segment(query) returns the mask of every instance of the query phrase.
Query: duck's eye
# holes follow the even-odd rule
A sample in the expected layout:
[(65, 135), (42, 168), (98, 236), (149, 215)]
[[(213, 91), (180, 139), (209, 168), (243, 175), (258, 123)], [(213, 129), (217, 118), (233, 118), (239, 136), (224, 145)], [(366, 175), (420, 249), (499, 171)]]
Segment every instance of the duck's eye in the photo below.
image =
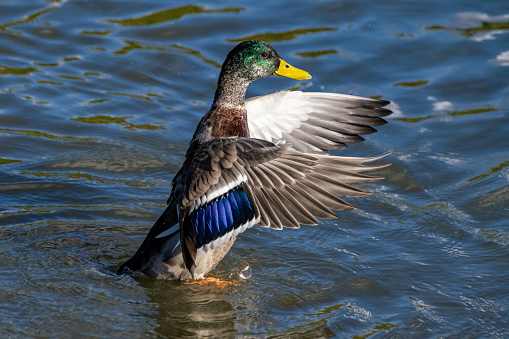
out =
[(269, 57), (269, 53), (267, 52), (263, 52), (259, 55), (264, 59), (267, 59)]

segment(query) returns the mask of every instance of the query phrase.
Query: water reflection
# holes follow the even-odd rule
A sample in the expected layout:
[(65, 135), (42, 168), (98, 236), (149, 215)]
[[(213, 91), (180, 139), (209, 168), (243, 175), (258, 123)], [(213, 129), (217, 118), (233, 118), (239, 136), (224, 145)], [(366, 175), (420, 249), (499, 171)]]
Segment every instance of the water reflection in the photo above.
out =
[(170, 46), (158, 44), (151, 43), (151, 44), (140, 42), (128, 40), (122, 40), (127, 45), (114, 52), (114, 54), (122, 55), (127, 54), (134, 50), (148, 50), (163, 51), (174, 52), (186, 55), (191, 55), (197, 58), (206, 64), (211, 65), (219, 69), (221, 68), (221, 64), (211, 59), (205, 57), (200, 51), (196, 50), (176, 44), (171, 44)]
[(108, 35), (114, 32), (114, 30), (97, 30), (93, 31), (89, 30), (84, 30), (80, 31), (81, 34), (96, 35)]
[(99, 139), (91, 138), (86, 138), (70, 136), (60, 136), (38, 131), (30, 130), (24, 130), (10, 129), (0, 128), (0, 134), (16, 134), (28, 136), (33, 136), (37, 137), (50, 139), (64, 141), (79, 141), (83, 142), (88, 141), (96, 141)]
[(236, 318), (233, 307), (227, 298), (232, 289), (222, 290), (214, 286), (188, 285), (179, 282), (157, 281), (139, 277), (138, 281), (143, 288), (157, 312), (153, 317), (157, 320), (157, 325), (154, 330), (161, 336), (177, 338), (190, 337), (200, 337), (221, 338), (232, 337), (235, 333), (235, 322)]
[[(471, 206), (471, 213), (481, 220), (485, 223), (484, 230), (480, 235), (488, 239), (495, 239), (500, 243), (506, 246), (509, 246), (508, 238), (506, 229), (500, 229), (498, 230), (490, 227), (492, 222), (498, 218), (505, 218), (509, 213), (509, 186), (505, 185), (506, 186), (480, 193), (478, 196), (467, 200), (464, 204), (466, 206)], [(480, 186), (483, 180), (479, 180), (481, 183), (476, 183)]]
[(494, 61), (501, 66), (509, 66), (509, 51), (505, 51), (498, 55)]
[(416, 87), (421, 86), (428, 84), (429, 80), (424, 80), (420, 81), (402, 82), (394, 84), (394, 86), (412, 87)]
[[(411, 118), (403, 117), (393, 118), (396, 120), (408, 123), (419, 123), (425, 120), (436, 118), (453, 117), (457, 116), (472, 115), (478, 114), (489, 113), (498, 111), (498, 109), (491, 107), (486, 108), (470, 109), (469, 110), (459, 111), (446, 112), (445, 114), (435, 115), (430, 115), (422, 117), (413, 117)], [(438, 110), (442, 110), (444, 107), (449, 108), (453, 104), (449, 103), (445, 106), (438, 106)]]
[(509, 161), (504, 161), (499, 165), (488, 170), (488, 172), (481, 174), (475, 176), (466, 180), (466, 182), (470, 182), (484, 178), (496, 173), (508, 167), (509, 167)]
[(327, 49), (325, 50), (316, 51), (302, 52), (297, 52), (296, 55), (297, 55), (304, 58), (316, 58), (324, 55), (337, 54), (338, 54), (338, 51), (334, 49)]
[(241, 38), (233, 39), (228, 39), (225, 41), (234, 42), (240, 42), (248, 40), (262, 40), (270, 43), (274, 42), (292, 40), (296, 38), (297, 36), (302, 35), (317, 33), (336, 31), (338, 30), (338, 28), (332, 27), (318, 27), (316, 28), (296, 29), (288, 31), (280, 32), (269, 32), (260, 34), (256, 34), (247, 36)]
[[(432, 25), (425, 28), (431, 30), (456, 30), (461, 34), (468, 37), (473, 37), (480, 33), (490, 32), (493, 34), (498, 34), (502, 33), (496, 31), (509, 30), (509, 22), (487, 22), (483, 21), (480, 26), (468, 28), (462, 28), (450, 27), (439, 25)], [(484, 37), (484, 39), (488, 38), (488, 40), (491, 36)], [(489, 19), (488, 15), (483, 19)]]
[(26, 15), (23, 19), (18, 20), (2, 24), (0, 24), (0, 31), (4, 31), (10, 33), (19, 34), (23, 34), (19, 31), (15, 31), (7, 29), (14, 26), (21, 25), (31, 22), (35, 20), (40, 16), (50, 12), (58, 8), (58, 3), (60, 2), (67, 1), (65, 0), (59, 1), (57, 0), (53, 5), (47, 8), (37, 11), (34, 13)]
[(0, 165), (8, 164), (12, 163), (21, 162), (21, 160), (8, 159), (4, 158), (0, 158)]
[(33, 67), (17, 68), (5, 66), (0, 65), (0, 75), (8, 75), (6, 74), (15, 75), (20, 75), (24, 76), (29, 75), (34, 72), (42, 72)]
[[(95, 115), (97, 116), (85, 117), (79, 117), (71, 119), (71, 121), (76, 121), (85, 123), (98, 124), (110, 124), (112, 123), (120, 125), (125, 129), (134, 131), (137, 130), (156, 130), (165, 129), (165, 126), (161, 125), (164, 123), (144, 124), (134, 124), (126, 120), (134, 118), (134, 116), (122, 117), (117, 117), (101, 115)], [(131, 95), (115, 93), (108, 93), (106, 94), (122, 95), (126, 95), (130, 97), (136, 97), (151, 100), (150, 97), (145, 97), (137, 95)], [(89, 101), (88, 104), (93, 103), (105, 102), (110, 99), (105, 99), (101, 100), (95, 100), (92, 102)]]
[(124, 19), (109, 19), (103, 20), (106, 22), (119, 24), (123, 26), (146, 26), (159, 24), (179, 19), (187, 15), (199, 14), (222, 13), (238, 13), (245, 9), (242, 7), (227, 7), (223, 9), (211, 10), (206, 9), (202, 6), (188, 5), (155, 12), (134, 18)]

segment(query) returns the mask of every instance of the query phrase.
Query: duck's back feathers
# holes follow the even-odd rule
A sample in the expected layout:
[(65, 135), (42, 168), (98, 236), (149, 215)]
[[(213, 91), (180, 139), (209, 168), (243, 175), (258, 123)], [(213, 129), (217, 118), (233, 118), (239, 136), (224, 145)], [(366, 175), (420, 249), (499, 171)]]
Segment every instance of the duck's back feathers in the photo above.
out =
[(302, 224), (317, 224), (316, 218), (336, 218), (333, 210), (347, 210), (355, 207), (336, 196), (356, 197), (370, 194), (349, 184), (354, 183), (371, 182), (380, 179), (359, 173), (376, 170), (386, 166), (367, 166), (362, 164), (379, 158), (350, 158), (305, 154), (291, 149), (290, 144), (280, 143), (275, 144), (266, 140), (249, 138), (219, 138), (203, 144), (197, 151), (187, 173), (180, 181), (175, 183), (175, 200), (180, 208), (181, 240), (185, 265), (191, 270), (198, 251), (207, 251), (229, 241), (254, 224), (280, 229), (284, 227), (298, 228)]
[(379, 126), (387, 123), (382, 117), (389, 115), (392, 111), (382, 108), (390, 102), (387, 101), (333, 93), (290, 91), (280, 91), (271, 94), (246, 100), (250, 136), (275, 142), (279, 140), (285, 140), (290, 143), (294, 149), (307, 153), (326, 154), (330, 150), (336, 150), (345, 148), (347, 143), (359, 142), (364, 140), (359, 134), (369, 134), (377, 131), (371, 126)]

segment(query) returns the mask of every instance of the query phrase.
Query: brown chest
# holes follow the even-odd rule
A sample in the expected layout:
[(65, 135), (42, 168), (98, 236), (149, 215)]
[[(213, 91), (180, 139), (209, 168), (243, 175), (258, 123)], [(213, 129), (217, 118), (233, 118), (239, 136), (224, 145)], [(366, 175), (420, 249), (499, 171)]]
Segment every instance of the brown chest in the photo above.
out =
[(222, 107), (221, 109), (217, 109), (210, 117), (206, 124), (211, 128), (211, 134), (212, 138), (227, 137), (237, 136), (238, 137), (249, 137), (248, 123), (247, 118), (247, 112), (245, 108), (237, 109), (239, 108), (226, 108)]

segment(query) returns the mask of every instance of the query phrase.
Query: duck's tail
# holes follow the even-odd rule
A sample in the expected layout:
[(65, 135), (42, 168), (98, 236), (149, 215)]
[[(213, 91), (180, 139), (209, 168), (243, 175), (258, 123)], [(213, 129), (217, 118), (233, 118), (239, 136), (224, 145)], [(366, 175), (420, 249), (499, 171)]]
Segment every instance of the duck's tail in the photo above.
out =
[(155, 223), (149, 232), (144, 241), (132, 258), (121, 265), (117, 271), (117, 274), (125, 273), (128, 269), (132, 271), (136, 271), (140, 270), (146, 266), (150, 259), (161, 254), (162, 250), (170, 235), (171, 236), (176, 232), (166, 232), (176, 225), (178, 226), (175, 229), (177, 233), (179, 231), (178, 224), (178, 217), (175, 203), (171, 202), (170, 203), (167, 208)]

